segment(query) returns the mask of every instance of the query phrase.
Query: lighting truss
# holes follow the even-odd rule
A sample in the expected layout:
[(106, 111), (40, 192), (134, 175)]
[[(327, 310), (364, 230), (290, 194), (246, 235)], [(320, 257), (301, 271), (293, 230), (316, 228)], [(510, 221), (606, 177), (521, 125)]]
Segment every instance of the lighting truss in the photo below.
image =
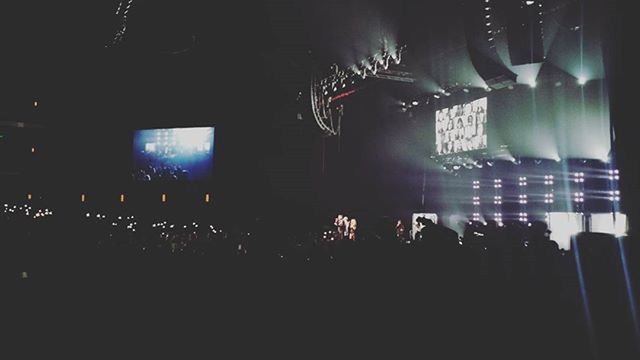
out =
[(405, 47), (404, 46), (394, 50), (390, 50), (386, 47), (379, 52), (361, 61), (359, 65), (355, 65), (349, 68), (342, 69), (336, 64), (332, 65), (330, 74), (326, 77), (312, 76), (310, 89), (312, 112), (318, 126), (328, 136), (340, 135), (341, 122), (345, 106), (337, 101), (359, 91), (356, 87), (359, 82), (368, 78), (374, 78), (405, 82), (414, 82), (413, 74), (389, 68), (392, 63), (400, 65)]
[(119, 22), (119, 26), (110, 43), (105, 47), (113, 47), (119, 45), (123, 40), (127, 30), (127, 26), (128, 14), (130, 11), (133, 4), (134, 0), (120, 0), (117, 8), (115, 13), (118, 18)]

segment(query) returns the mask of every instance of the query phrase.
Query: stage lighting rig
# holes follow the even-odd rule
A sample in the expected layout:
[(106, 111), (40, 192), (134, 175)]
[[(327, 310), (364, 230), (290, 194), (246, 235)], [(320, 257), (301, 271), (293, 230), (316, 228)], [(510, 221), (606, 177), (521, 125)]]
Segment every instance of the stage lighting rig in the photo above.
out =
[(114, 35), (110, 43), (104, 47), (113, 47), (119, 45), (123, 40), (127, 30), (128, 15), (135, 0), (120, 0), (117, 8), (115, 14), (118, 19), (119, 23), (118, 29)]
[(609, 192), (610, 198), (608, 199), (612, 202), (618, 202), (621, 200), (620, 195), (620, 191), (616, 190), (617, 191), (611, 191)]
[(363, 60), (357, 65), (342, 69), (336, 64), (332, 65), (329, 75), (323, 77), (313, 74), (310, 87), (312, 111), (317, 124), (326, 136), (333, 136), (340, 135), (341, 123), (344, 107), (339, 101), (359, 91), (358, 84), (368, 78), (373, 78), (411, 83), (415, 81), (411, 73), (396, 69), (391, 69), (392, 64), (399, 65), (402, 60), (402, 54), (405, 50), (404, 46), (394, 49), (389, 49), (386, 45), (381, 51)]

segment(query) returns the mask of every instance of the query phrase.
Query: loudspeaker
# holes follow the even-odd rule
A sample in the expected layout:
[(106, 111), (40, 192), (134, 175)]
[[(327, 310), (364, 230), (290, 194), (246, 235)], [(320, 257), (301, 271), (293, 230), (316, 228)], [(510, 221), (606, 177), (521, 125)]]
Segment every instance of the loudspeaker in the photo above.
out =
[(506, 3), (507, 23), (507, 36), (509, 53), (512, 65), (519, 65), (544, 62), (544, 57), (543, 35), (543, 21), (542, 0), (521, 0), (519, 1), (509, 1)]
[(494, 25), (493, 17), (495, 12), (493, 3), (482, 0), (469, 0), (464, 2), (464, 20), (465, 38), (471, 62), (478, 73), (483, 79), (489, 87), (497, 90), (515, 84), (517, 75), (507, 68), (500, 58), (497, 52), (495, 34), (493, 29)]

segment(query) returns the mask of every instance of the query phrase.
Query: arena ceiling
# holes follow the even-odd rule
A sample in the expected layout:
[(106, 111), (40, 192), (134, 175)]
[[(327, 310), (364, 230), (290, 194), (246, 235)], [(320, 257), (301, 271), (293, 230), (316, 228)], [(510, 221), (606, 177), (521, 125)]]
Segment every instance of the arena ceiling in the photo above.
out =
[[(427, 93), (458, 83), (477, 83), (479, 78), (469, 59), (464, 34), (463, 1), (355, 1), (267, 0), (244, 3), (235, 2), (114, 0), (110, 1), (61, 3), (48, 1), (13, 2), (2, 11), (0, 43), (3, 48), (2, 93), (0, 116), (3, 120), (34, 121), (48, 124), (102, 122), (131, 124), (142, 118), (173, 118), (169, 122), (207, 122), (211, 117), (226, 118), (249, 101), (254, 102), (252, 117), (272, 113), (295, 102), (296, 95), (306, 87), (312, 69), (326, 69), (334, 62), (346, 68), (377, 51), (384, 42), (409, 47), (405, 64), (417, 79), (415, 91)], [(604, 78), (602, 28), (603, 1), (547, 0), (545, 4), (545, 50), (548, 60), (543, 64), (510, 68), (524, 78), (535, 72), (580, 74), (578, 69), (588, 69), (590, 78)], [(509, 14), (497, 12), (494, 27), (498, 34)], [(508, 61), (504, 41), (497, 46), (502, 59)], [(31, 109), (34, 99), (39, 99), (40, 113), (35, 115)]]

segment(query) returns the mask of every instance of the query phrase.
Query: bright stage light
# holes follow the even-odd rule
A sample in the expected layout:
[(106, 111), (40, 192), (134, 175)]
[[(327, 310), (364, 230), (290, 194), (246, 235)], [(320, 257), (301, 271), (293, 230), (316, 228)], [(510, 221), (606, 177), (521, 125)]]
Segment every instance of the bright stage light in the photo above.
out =
[(537, 82), (535, 81), (531, 81), (529, 84), (530, 87), (532, 88), (536, 88), (537, 86)]
[(579, 85), (585, 85), (587, 81), (586, 77), (582, 76), (579, 76), (577, 81)]
[(535, 1), (531, 0), (528, 0), (524, 2), (529, 6), (534, 5)]
[(418, 106), (419, 104), (419, 102), (417, 101), (413, 101), (412, 104), (414, 106)]
[(607, 233), (612, 234), (616, 236), (623, 236), (627, 234), (628, 230), (628, 226), (627, 215), (620, 213), (615, 213), (615, 217), (613, 213), (604, 213), (600, 214), (591, 214), (591, 230), (595, 232)]

